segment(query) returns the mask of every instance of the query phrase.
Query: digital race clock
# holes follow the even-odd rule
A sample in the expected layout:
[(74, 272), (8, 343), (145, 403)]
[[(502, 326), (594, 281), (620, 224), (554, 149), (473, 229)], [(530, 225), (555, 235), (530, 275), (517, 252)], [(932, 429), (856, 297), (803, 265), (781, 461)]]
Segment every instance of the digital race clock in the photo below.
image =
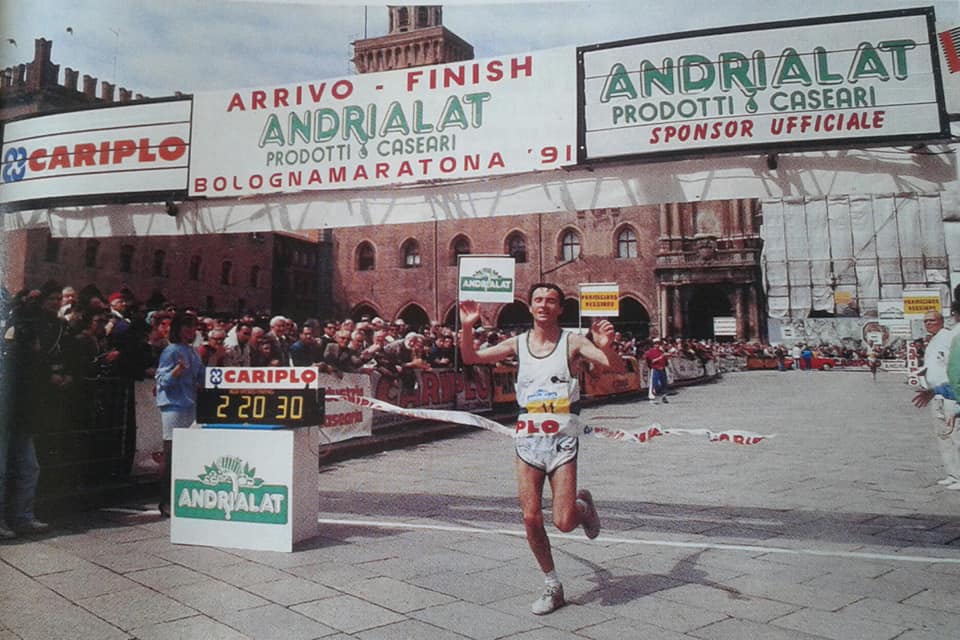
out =
[(202, 424), (234, 424), (298, 426), (315, 426), (323, 423), (323, 405), (324, 389), (203, 389), (198, 392), (197, 421)]
[(204, 388), (198, 391), (197, 406), (197, 422), (209, 426), (274, 426), (297, 427), (322, 425), (324, 420), (325, 389), (319, 387), (318, 370), (312, 367), (208, 367), (205, 372)]

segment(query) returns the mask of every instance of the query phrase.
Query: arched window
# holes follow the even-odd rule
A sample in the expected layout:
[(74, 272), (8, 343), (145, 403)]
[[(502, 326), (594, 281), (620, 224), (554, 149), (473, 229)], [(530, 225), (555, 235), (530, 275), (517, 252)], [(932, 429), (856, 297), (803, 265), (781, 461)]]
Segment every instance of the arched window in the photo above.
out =
[(471, 253), (471, 247), (469, 239), (465, 236), (460, 235), (456, 237), (452, 243), (451, 265), (458, 265), (458, 259), (460, 255), (466, 255)]
[(580, 256), (581, 250), (581, 242), (579, 233), (571, 228), (563, 232), (561, 239), (560, 256), (564, 262), (575, 260)]
[(201, 255), (195, 255), (191, 257), (188, 272), (188, 278), (192, 281), (199, 281), (200, 277), (200, 271), (202, 260)]
[(100, 242), (94, 238), (87, 241), (85, 251), (85, 266), (88, 268), (95, 268), (97, 265), (97, 260), (100, 246)]
[(363, 242), (358, 246), (356, 254), (357, 258), (356, 263), (358, 271), (367, 271), (375, 269), (375, 250), (372, 244), (368, 242)]
[(129, 244), (125, 244), (120, 247), (119, 262), (119, 268), (120, 272), (128, 273), (132, 271), (132, 266), (135, 250), (134, 246)]
[(153, 255), (153, 258), (151, 272), (153, 277), (162, 277), (164, 274), (166, 252), (162, 250), (156, 250)]
[(233, 265), (232, 261), (228, 260), (223, 260), (221, 267), (221, 276), (220, 281), (222, 285), (228, 285), (232, 284), (233, 278)]
[(510, 234), (507, 239), (507, 253), (518, 263), (527, 263), (527, 255), (526, 242), (523, 233), (517, 231)]
[(634, 258), (638, 257), (637, 240), (637, 236), (633, 229), (629, 227), (622, 228), (617, 236), (617, 250), (616, 254), (618, 258)]
[(260, 279), (261, 267), (255, 265), (250, 268), (249, 285), (250, 288), (259, 288), (260, 284)]
[(421, 259), (419, 245), (417, 241), (411, 238), (406, 241), (402, 246), (403, 262), (403, 268), (413, 268), (421, 266)]
[(55, 238), (48, 235), (45, 250), (45, 261), (53, 263), (59, 262), (61, 242), (59, 238)]

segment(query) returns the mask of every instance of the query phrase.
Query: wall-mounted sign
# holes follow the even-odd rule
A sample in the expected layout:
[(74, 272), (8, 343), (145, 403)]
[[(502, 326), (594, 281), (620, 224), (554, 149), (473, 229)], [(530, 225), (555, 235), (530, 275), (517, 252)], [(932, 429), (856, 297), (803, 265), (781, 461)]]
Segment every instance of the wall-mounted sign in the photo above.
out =
[(579, 285), (580, 297), (580, 315), (586, 317), (615, 317), (619, 315), (619, 287), (617, 283), (585, 283)]
[(186, 191), (191, 137), (191, 103), (189, 98), (104, 107), (21, 119), (6, 123), (3, 128), (1, 204), (28, 203), (113, 196), (129, 200), (137, 199), (135, 194), (161, 194), (161, 198)]
[(514, 301), (515, 281), (515, 261), (513, 257), (508, 256), (460, 255), (458, 265), (458, 300), (471, 300), (479, 302), (501, 302), (510, 303)]
[(710, 151), (782, 150), (927, 139), (949, 138), (931, 8), (920, 9), (803, 20), (669, 35), (578, 48), (579, 84), (582, 94), (580, 121), (580, 153), (584, 161), (641, 156), (698, 154)]
[(928, 311), (942, 312), (941, 300), (939, 291), (935, 289), (927, 289), (925, 290), (912, 290), (904, 291), (902, 296), (903, 312), (904, 317), (915, 317), (922, 316)]
[(714, 317), (713, 322), (714, 336), (737, 336), (737, 321), (736, 317)]
[(571, 47), (518, 55), (307, 82), (288, 86), (255, 88), (238, 91), (196, 93), (194, 100), (195, 143), (191, 159), (190, 195), (204, 197), (240, 196), (264, 193), (356, 188), (475, 178), (558, 168), (575, 163), (576, 107), (575, 50)]

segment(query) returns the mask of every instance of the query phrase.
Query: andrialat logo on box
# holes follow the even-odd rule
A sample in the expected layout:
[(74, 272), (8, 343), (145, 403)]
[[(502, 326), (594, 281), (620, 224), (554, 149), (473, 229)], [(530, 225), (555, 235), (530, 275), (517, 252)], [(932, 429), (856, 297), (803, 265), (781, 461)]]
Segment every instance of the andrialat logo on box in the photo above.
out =
[(174, 485), (174, 515), (178, 518), (186, 518), (285, 525), (288, 521), (288, 503), (289, 489), (286, 485), (267, 485), (262, 478), (256, 477), (256, 469), (238, 457), (225, 455), (219, 457), (209, 465), (204, 465), (204, 471), (197, 476), (199, 480), (187, 479), (176, 479)]

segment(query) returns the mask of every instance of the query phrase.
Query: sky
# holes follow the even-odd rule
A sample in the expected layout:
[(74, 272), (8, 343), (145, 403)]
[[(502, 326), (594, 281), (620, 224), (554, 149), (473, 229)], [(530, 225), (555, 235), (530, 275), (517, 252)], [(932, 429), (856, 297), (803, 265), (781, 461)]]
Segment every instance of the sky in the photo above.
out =
[[(35, 39), (42, 37), (53, 42), (52, 61), (60, 66), (61, 81), (66, 67), (150, 97), (202, 91), (278, 86), (287, 83), (352, 75), (352, 41), (387, 34), (387, 4), (316, 0), (0, 0), (0, 68), (33, 61)], [(763, 22), (934, 5), (939, 24), (952, 28), (960, 25), (960, 0), (630, 0), (580, 0), (556, 1), (462, 0), (444, 3), (444, 25), (474, 46), (476, 59), (564, 46), (574, 46), (683, 31)]]

